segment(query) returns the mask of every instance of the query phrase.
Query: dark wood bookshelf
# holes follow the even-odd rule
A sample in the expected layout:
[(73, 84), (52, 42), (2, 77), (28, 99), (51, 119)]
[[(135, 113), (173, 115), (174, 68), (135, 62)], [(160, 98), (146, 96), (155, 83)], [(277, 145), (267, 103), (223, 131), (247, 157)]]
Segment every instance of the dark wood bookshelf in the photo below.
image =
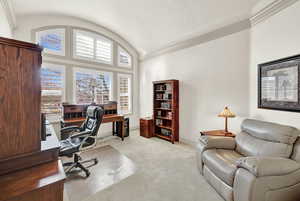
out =
[(163, 81), (157, 81), (153, 82), (153, 116), (154, 132), (154, 136), (167, 140), (173, 143), (179, 140), (179, 80), (165, 80)]

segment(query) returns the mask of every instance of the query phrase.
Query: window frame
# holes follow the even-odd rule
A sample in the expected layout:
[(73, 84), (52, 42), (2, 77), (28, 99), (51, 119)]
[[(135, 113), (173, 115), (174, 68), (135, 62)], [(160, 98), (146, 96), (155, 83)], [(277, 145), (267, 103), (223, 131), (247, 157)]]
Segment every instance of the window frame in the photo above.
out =
[[(91, 31), (78, 28), (72, 28), (72, 36), (71, 34), (72, 39), (71, 50), (72, 48), (72, 53), (71, 57), (74, 59), (82, 60), (92, 62), (113, 66), (114, 62), (114, 40), (111, 39), (99, 33), (98, 33)], [(94, 48), (93, 53), (93, 59), (85, 57), (76, 55), (76, 33), (80, 33), (89, 37), (93, 38), (93, 46)], [(109, 62), (103, 61), (105, 60), (96, 59), (97, 39), (99, 40), (102, 39), (105, 41), (106, 41), (110, 42), (111, 46), (111, 50), (110, 53), (111, 57), (111, 61)]]
[(72, 84), (73, 86), (73, 101), (75, 104), (79, 104), (76, 99), (76, 72), (87, 73), (93, 74), (97, 73), (104, 74), (109, 74), (110, 78), (111, 78), (110, 87), (109, 97), (109, 101), (112, 101), (113, 99), (113, 87), (114, 83), (113, 78), (113, 72), (105, 71), (94, 69), (89, 68), (85, 67), (74, 66), (72, 70), (73, 70), (73, 74), (72, 72), (73, 78)]
[(57, 34), (59, 32), (57, 31), (61, 31), (62, 32), (58, 34), (62, 34), (62, 50), (60, 52), (52, 50), (45, 48), (44, 47), (44, 52), (47, 54), (59, 56), (65, 57), (66, 55), (66, 28), (62, 27), (55, 27), (51, 28), (42, 30), (37, 30), (35, 33), (35, 42), (38, 44), (40, 44), (40, 37), (42, 33), (50, 33), (54, 31), (56, 31)]
[[(62, 103), (66, 101), (66, 65), (62, 64), (60, 64), (49, 62), (44, 62), (41, 64), (41, 68), (51, 69), (56, 70), (61, 70), (62, 74), (62, 85), (63, 83), (62, 90)], [(60, 117), (59, 116), (56, 118), (50, 119), (53, 121), (58, 121)], [(41, 99), (42, 97), (42, 92), (43, 90), (41, 86), (41, 88)], [(41, 79), (42, 81), (42, 76)]]
[(133, 113), (132, 104), (133, 106), (133, 89), (132, 91), (133, 83), (133, 78), (132, 74), (120, 73), (118, 73), (117, 76), (117, 94), (118, 108), (118, 112), (121, 112), (120, 105), (120, 99), (121, 95), (120, 90), (120, 79), (121, 77), (129, 79), (129, 84), (128, 88), (129, 92), (128, 91), (129, 103), (129, 109), (127, 113), (120, 113), (124, 115), (129, 115)]
[[(126, 68), (131, 69), (132, 69), (133, 63), (133, 58), (131, 54), (130, 55), (129, 51), (124, 48), (119, 44), (118, 43), (117, 52), (117, 61), (118, 59), (117, 63), (118, 67)], [(124, 51), (129, 55), (130, 59), (130, 63), (129, 65), (123, 64), (120, 62), (120, 51), (122, 50)]]

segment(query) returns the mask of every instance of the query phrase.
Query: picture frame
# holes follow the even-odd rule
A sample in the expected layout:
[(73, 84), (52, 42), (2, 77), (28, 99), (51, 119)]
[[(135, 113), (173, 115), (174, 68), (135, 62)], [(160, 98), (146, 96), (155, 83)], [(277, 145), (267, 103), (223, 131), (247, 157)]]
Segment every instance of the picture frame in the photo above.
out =
[(284, 111), (296, 112), (300, 112), (300, 55), (296, 55), (294, 56), (285, 58), (261, 64), (258, 65), (258, 108), (263, 109), (277, 110)]

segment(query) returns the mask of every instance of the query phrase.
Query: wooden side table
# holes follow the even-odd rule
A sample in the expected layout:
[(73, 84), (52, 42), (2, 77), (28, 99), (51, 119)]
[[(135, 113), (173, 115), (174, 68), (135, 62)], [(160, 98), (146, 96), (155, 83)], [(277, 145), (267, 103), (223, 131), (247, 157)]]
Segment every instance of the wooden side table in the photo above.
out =
[(233, 133), (225, 133), (225, 131), (223, 130), (212, 130), (210, 131), (200, 131), (201, 136), (219, 136), (230, 137), (234, 137), (237, 136)]
[(146, 138), (149, 138), (153, 137), (153, 119), (151, 118), (141, 118), (140, 121), (140, 136), (142, 136)]

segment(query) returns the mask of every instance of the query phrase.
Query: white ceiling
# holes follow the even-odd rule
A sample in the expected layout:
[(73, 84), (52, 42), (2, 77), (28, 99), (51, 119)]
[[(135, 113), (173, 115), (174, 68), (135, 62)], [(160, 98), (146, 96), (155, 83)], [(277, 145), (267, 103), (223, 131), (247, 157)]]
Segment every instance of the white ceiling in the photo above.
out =
[(119, 34), (131, 43), (139, 52), (141, 56), (164, 47), (170, 44), (207, 31), (250, 17), (251, 9), (259, 0), (13, 0), (13, 5), (18, 18), (24, 15), (43, 14), (55, 14), (79, 17), (106, 27)]

